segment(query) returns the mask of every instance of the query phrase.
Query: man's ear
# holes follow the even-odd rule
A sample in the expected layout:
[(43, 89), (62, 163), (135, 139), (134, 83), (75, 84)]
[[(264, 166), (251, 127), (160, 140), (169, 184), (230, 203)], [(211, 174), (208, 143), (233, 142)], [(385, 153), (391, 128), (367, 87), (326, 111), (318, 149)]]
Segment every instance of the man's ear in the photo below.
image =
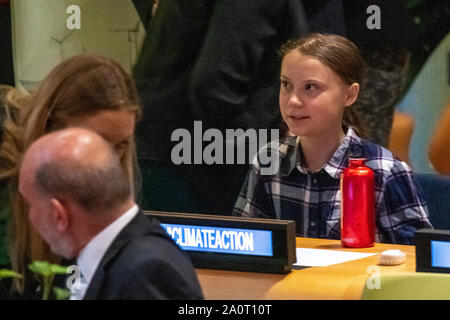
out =
[(66, 207), (60, 200), (56, 198), (52, 198), (50, 204), (52, 217), (58, 231), (62, 232), (67, 231), (68, 227), (69, 229), (70, 221), (68, 211)]
[(357, 99), (359, 94), (360, 89), (360, 85), (357, 83), (352, 83), (354, 84), (350, 85), (347, 91), (345, 102), (345, 107), (351, 106)]

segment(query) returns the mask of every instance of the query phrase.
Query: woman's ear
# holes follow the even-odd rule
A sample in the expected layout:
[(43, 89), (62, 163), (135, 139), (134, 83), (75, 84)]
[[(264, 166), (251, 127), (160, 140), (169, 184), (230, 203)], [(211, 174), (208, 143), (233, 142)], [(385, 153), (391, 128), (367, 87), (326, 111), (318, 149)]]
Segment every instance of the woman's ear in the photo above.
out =
[(56, 227), (58, 231), (63, 232), (67, 231), (69, 227), (70, 221), (67, 208), (64, 205), (60, 200), (56, 198), (52, 198), (51, 200), (50, 207), (52, 217), (54, 224)]
[(358, 83), (352, 83), (354, 84), (350, 85), (347, 91), (345, 102), (344, 106), (347, 107), (351, 106), (357, 99), (359, 94), (360, 86)]

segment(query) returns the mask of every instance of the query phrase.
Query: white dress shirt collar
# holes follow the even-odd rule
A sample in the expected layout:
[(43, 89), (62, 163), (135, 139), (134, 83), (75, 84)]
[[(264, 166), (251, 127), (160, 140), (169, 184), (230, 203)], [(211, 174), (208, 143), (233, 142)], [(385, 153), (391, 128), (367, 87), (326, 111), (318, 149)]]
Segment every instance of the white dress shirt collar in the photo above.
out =
[[(97, 268), (105, 253), (121, 230), (135, 217), (139, 210), (138, 206), (136, 204), (100, 232), (82, 249), (77, 259), (77, 264), (79, 267), (82, 275), (86, 284), (84, 291), (86, 290)], [(77, 295), (80, 298), (84, 297), (85, 291)]]

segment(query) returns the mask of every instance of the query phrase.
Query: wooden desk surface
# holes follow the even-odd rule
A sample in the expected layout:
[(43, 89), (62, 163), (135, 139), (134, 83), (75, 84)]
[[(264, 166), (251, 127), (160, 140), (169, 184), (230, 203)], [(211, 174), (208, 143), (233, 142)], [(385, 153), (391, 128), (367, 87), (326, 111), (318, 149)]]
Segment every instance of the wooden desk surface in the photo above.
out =
[(360, 299), (362, 291), (371, 272), (369, 266), (377, 266), (380, 273), (403, 272), (415, 272), (415, 246), (383, 244), (375, 244), (373, 248), (351, 249), (342, 248), (339, 240), (333, 240), (306, 238), (297, 238), (296, 247), (372, 253), (378, 253), (391, 249), (399, 249), (406, 253), (406, 262), (398, 266), (378, 266), (378, 255), (325, 267), (310, 267), (299, 270), (293, 270), (287, 274), (277, 274), (257, 273), (202, 269), (196, 270), (206, 299), (247, 299), (251, 300), (268, 299), (284, 299), (288, 300), (307, 299)]

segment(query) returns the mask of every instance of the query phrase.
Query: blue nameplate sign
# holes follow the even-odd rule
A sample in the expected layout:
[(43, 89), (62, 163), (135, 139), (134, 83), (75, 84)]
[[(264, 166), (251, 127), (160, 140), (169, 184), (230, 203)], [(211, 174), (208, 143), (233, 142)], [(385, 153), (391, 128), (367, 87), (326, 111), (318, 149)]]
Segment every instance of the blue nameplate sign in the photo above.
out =
[(245, 218), (225, 216), (148, 211), (144, 211), (144, 213), (158, 220), (171, 238), (184, 250), (188, 253), (195, 267), (200, 268), (221, 269), (245, 271), (277, 273), (285, 273), (290, 271), (296, 259), (296, 251), (295, 222), (287, 220)]
[(445, 268), (449, 268), (450, 270), (450, 241), (432, 241), (430, 242), (431, 246), (431, 266), (434, 267)]
[(450, 230), (422, 229), (417, 231), (416, 232), (416, 272), (427, 272), (450, 273)]
[(225, 228), (172, 224), (161, 223), (168, 233), (182, 249), (187, 250), (211, 252), (235, 254), (255, 255), (264, 256), (273, 256), (272, 235), (271, 231)]

